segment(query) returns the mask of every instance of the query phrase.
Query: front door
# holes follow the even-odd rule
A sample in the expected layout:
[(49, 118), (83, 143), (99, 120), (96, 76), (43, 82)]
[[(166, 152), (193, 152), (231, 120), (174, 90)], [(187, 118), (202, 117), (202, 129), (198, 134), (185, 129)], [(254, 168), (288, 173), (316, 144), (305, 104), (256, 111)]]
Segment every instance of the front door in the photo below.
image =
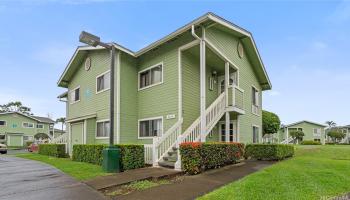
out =
[[(236, 121), (231, 121), (230, 123), (229, 138), (229, 142), (237, 142), (237, 130)], [(226, 125), (223, 121), (221, 124), (220, 122), (220, 141), (225, 142), (226, 140), (226, 136), (225, 131)]]
[(84, 128), (83, 123), (73, 123), (75, 124), (71, 124), (71, 145), (78, 144), (83, 144), (83, 131), (84, 133), (83, 126)]

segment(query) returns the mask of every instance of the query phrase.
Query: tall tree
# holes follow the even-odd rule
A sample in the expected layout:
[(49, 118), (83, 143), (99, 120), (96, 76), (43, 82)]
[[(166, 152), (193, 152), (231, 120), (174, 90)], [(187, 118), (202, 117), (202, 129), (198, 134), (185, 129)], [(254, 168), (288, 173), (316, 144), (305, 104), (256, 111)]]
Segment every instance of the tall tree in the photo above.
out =
[(274, 113), (263, 110), (262, 113), (262, 121), (263, 131), (263, 135), (268, 134), (272, 134), (277, 133), (280, 127), (281, 123), (279, 117)]
[(335, 127), (336, 125), (337, 124), (333, 121), (326, 121), (325, 123), (327, 124), (329, 128)]
[(18, 112), (29, 115), (33, 115), (32, 111), (31, 113), (31, 108), (28, 107), (23, 105), (20, 101), (13, 101), (15, 102), (10, 102), (6, 104), (0, 105), (0, 113), (9, 112)]
[(63, 129), (66, 119), (65, 117), (61, 117), (61, 118), (56, 119), (56, 123), (61, 123), (61, 129), (63, 133), (64, 129), (64, 127)]

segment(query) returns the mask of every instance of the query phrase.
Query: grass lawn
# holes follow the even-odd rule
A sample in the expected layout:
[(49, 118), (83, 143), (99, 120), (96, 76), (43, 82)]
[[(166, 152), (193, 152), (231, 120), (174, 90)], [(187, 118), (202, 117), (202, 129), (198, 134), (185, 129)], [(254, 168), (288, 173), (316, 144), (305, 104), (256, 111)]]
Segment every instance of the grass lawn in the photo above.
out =
[(102, 167), (100, 166), (87, 163), (79, 162), (72, 161), (71, 159), (67, 158), (59, 158), (51, 157), (34, 153), (30, 153), (26, 154), (20, 154), (16, 155), (17, 157), (34, 160), (46, 163), (53, 166), (58, 169), (67, 174), (77, 179), (78, 180), (85, 180), (94, 178), (98, 176), (109, 175), (109, 173), (107, 173), (103, 172)]
[(249, 200), (254, 199), (274, 199), (278, 200), (285, 199), (291, 200), (298, 199), (327, 199), (331, 197), (338, 196), (350, 192), (350, 146), (344, 145), (339, 145), (335, 146), (329, 145), (323, 146), (296, 146), (296, 154), (294, 158), (278, 163), (263, 170), (250, 175), (240, 180), (222, 187), (200, 198), (200, 200), (215, 199), (245, 199)]

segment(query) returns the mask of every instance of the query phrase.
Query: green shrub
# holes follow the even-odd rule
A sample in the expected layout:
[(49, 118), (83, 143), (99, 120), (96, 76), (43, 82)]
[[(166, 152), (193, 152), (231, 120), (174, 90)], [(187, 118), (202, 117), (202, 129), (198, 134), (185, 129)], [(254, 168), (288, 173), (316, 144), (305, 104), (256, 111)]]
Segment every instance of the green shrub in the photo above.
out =
[[(120, 162), (122, 171), (132, 169), (141, 168), (145, 166), (144, 159), (144, 149), (143, 145), (125, 144), (127, 145), (114, 145), (120, 149), (121, 163)], [(103, 158), (102, 151), (107, 146), (102, 144), (94, 145), (84, 145), (78, 144), (80, 145), (73, 145), (73, 153), (72, 158), (74, 161), (85, 162), (94, 164), (98, 165), (102, 165)]]
[(245, 154), (244, 156), (246, 159), (250, 157), (253, 158), (260, 160), (281, 160), (285, 158), (292, 157), (294, 154), (294, 148), (292, 145), (276, 144), (248, 144), (245, 149)]
[(317, 141), (309, 140), (304, 140), (306, 141), (302, 141), (301, 144), (302, 145), (321, 145), (321, 142)]
[(55, 157), (62, 158), (67, 157), (65, 150), (65, 144), (39, 144), (39, 149), (38, 153), (44, 155)]
[(26, 147), (28, 147), (34, 142), (32, 141), (27, 141), (26, 143)]
[(204, 170), (213, 168), (217, 168), (225, 165), (234, 163), (242, 157), (244, 148), (243, 144), (237, 143), (202, 143), (196, 142), (194, 143), (184, 143), (180, 145), (180, 150), (182, 165), (184, 171), (189, 174), (197, 174)]

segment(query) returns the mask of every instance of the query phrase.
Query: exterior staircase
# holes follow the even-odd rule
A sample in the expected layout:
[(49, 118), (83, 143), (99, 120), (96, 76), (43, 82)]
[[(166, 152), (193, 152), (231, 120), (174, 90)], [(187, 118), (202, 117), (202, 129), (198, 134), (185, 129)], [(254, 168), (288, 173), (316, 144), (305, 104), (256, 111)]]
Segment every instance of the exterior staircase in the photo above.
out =
[[(179, 152), (179, 144), (186, 142), (192, 142), (199, 141), (201, 137), (201, 121), (199, 116), (182, 134), (181, 131), (181, 127), (183, 120), (182, 118), (170, 128), (166, 132), (162, 137), (153, 139), (153, 165), (178, 169), (181, 169), (181, 160)], [(223, 92), (206, 110), (206, 126), (205, 137), (206, 137), (223, 115), (226, 110), (226, 96)]]
[(289, 137), (289, 138), (282, 141), (281, 144), (287, 144), (291, 143), (294, 139), (291, 137)]
[(68, 152), (68, 133), (65, 133), (55, 138), (51, 139), (50, 143), (55, 144), (65, 144), (66, 152), (67, 154)]

